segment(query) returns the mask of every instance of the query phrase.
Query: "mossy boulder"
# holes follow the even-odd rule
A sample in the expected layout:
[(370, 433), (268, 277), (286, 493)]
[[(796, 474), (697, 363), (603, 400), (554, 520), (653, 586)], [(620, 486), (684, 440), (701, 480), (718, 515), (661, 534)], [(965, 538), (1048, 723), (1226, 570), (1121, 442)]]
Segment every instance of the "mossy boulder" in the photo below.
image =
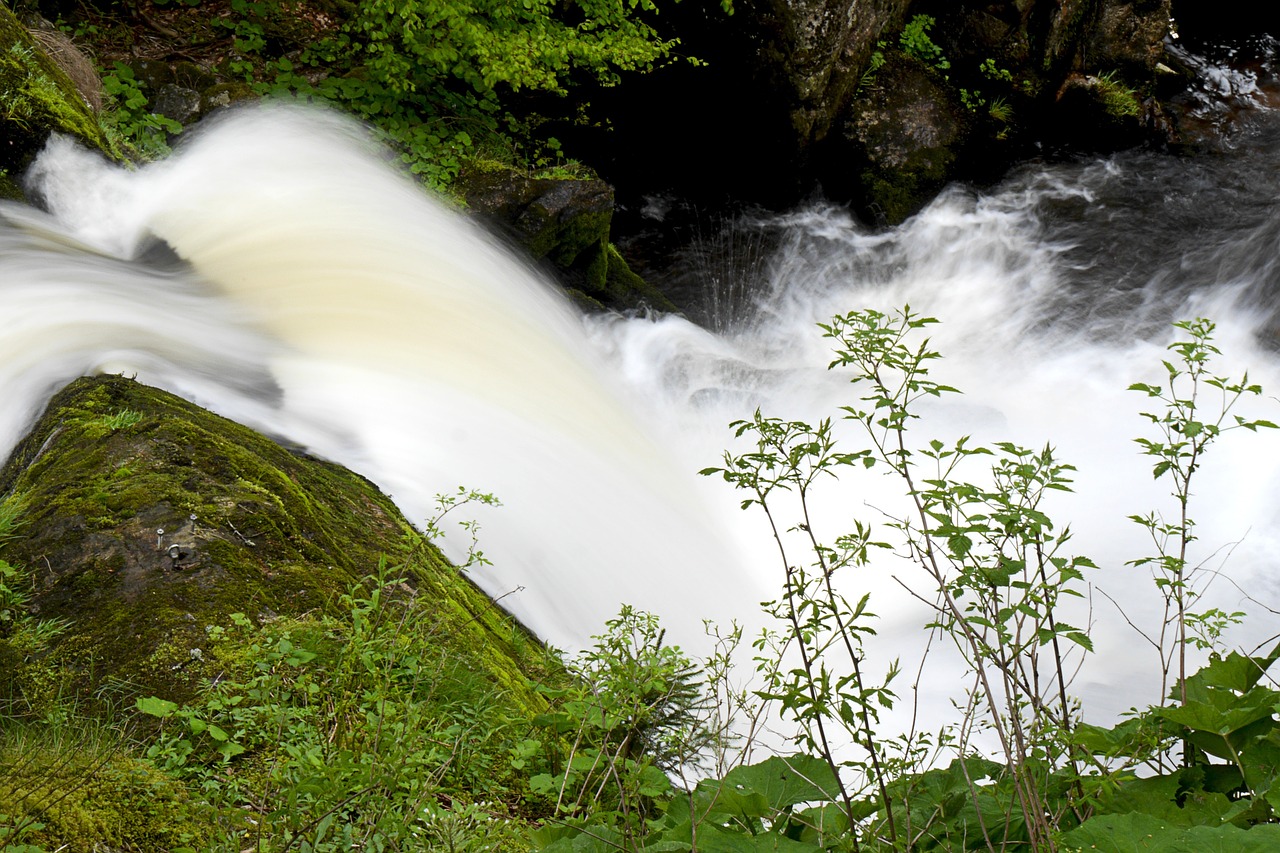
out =
[(230, 614), (239, 612), (258, 622), (325, 609), (356, 581), (375, 572), (381, 560), (404, 566), (416, 594), (435, 608), (452, 655), (519, 706), (542, 707), (524, 677), (539, 670), (545, 655), (539, 645), (412, 529), (394, 505), (373, 484), (342, 467), (286, 447), (171, 394), (116, 376), (78, 379), (53, 398), (46, 411), (0, 472), (0, 494), (18, 499), (25, 506), (19, 537), (4, 544), (3, 558), (26, 569), (33, 581), (32, 609), (39, 618), (67, 620), (68, 628), (55, 642), (49, 663), (70, 675), (77, 695), (89, 695), (115, 684), (117, 699), (154, 694), (184, 702), (218, 666), (199, 651), (208, 645), (207, 626), (228, 624)]
[(536, 258), (547, 258), (559, 267), (569, 267), (595, 253), (608, 238), (614, 203), (613, 190), (606, 182), (592, 179), (555, 178), (534, 178), (514, 169), (476, 164), (459, 179), (457, 188), (471, 210), (515, 238)]
[(42, 48), (33, 36), (4, 4), (0, 4), (0, 171), (17, 172), (24, 168), (43, 145), (51, 131), (68, 134), (99, 150), (110, 151), (110, 146), (94, 113), (67, 74)]
[(937, 72), (907, 58), (894, 56), (883, 66), (865, 97), (856, 105), (842, 128), (843, 139), (854, 154), (848, 160), (858, 171), (843, 178), (857, 182), (852, 186), (870, 218), (888, 224), (899, 223), (929, 201), (955, 174), (956, 165), (969, 133), (968, 118), (954, 91)]

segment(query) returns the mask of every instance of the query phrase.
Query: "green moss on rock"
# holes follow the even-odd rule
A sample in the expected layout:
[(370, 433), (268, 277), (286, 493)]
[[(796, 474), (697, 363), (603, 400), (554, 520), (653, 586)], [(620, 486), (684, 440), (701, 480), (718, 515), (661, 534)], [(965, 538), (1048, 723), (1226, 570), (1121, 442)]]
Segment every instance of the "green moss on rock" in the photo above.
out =
[(109, 152), (110, 146), (96, 117), (65, 72), (45, 53), (7, 6), (0, 4), (0, 127), (4, 128), (0, 134), (0, 169), (20, 169), (38, 151), (51, 131), (72, 135), (88, 145)]
[(211, 820), (183, 787), (148, 763), (123, 753), (118, 735), (79, 720), (75, 725), (0, 728), (0, 798), (0, 825), (22, 828), (21, 842), (68, 853), (97, 853), (104, 850), (162, 851), (185, 847), (207, 850)]
[(651, 308), (675, 313), (676, 307), (657, 289), (633, 272), (609, 241), (614, 207), (614, 191), (606, 182), (594, 179), (534, 178), (514, 169), (485, 162), (474, 163), (459, 177), (455, 190), (464, 198), (469, 208), (492, 226), (510, 236), (536, 259), (548, 261), (557, 270), (563, 286), (584, 310)]
[(526, 685), (525, 674), (539, 670), (543, 656), (540, 646), (427, 543), (422, 543), (391, 501), (370, 482), (337, 465), (289, 449), (177, 397), (119, 376), (80, 378), (54, 397), (45, 413), (0, 472), (0, 494), (20, 496), (27, 508), (19, 538), (6, 543), (3, 557), (28, 568), (35, 581), (33, 608), (39, 617), (68, 619), (70, 626), (54, 646), (53, 662), (72, 673), (77, 691), (86, 695), (112, 683), (128, 696), (155, 694), (181, 701), (190, 697), (215, 664), (196, 651), (207, 644), (206, 626), (225, 624), (230, 613), (242, 612), (259, 621), (326, 608), (356, 581), (375, 571), (381, 559), (408, 566), (411, 580), (436, 608), (454, 655), (526, 709), (542, 707)]

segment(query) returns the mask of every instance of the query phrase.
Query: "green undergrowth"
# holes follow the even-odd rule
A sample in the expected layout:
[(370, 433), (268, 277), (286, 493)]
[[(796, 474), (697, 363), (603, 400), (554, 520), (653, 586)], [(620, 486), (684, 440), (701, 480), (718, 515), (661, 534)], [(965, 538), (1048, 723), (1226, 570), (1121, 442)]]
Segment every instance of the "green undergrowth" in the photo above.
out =
[(66, 74), (44, 53), (6, 5), (0, 3), (0, 124), (3, 128), (6, 144), (0, 152), (0, 169), (24, 167), (26, 160), (35, 154), (51, 130), (71, 135), (100, 150), (112, 150), (97, 119)]
[(170, 850), (185, 846), (202, 847), (208, 838), (209, 814), (183, 785), (137, 754), (130, 754), (128, 742), (120, 733), (93, 719), (71, 718), (36, 723), (0, 720), (0, 850), (22, 849), (18, 842), (39, 848), (90, 851), (107, 847), (130, 850)]
[[(549, 127), (589, 122), (590, 104), (568, 94), (621, 83), (624, 75), (642, 74), (670, 61), (694, 61), (680, 55), (678, 41), (658, 30), (660, 4), (647, 0), (623, 4), (604, 4), (588, 0), (507, 2), (442, 0), (352, 3), (270, 0), (158, 0), (147, 4), (173, 34), (170, 38), (192, 46), (223, 82), (256, 94), (333, 105), (370, 123), (402, 156), (406, 166), (433, 187), (446, 192), (463, 167), (478, 159), (491, 159), (539, 172), (574, 169)], [(106, 121), (144, 157), (165, 152), (167, 140), (181, 128), (149, 110), (155, 95), (127, 66), (137, 56), (136, 35), (112, 16), (85, 6), (60, 23), (114, 62), (104, 62), (104, 81), (115, 109)], [(730, 2), (718, 4), (728, 13)]]

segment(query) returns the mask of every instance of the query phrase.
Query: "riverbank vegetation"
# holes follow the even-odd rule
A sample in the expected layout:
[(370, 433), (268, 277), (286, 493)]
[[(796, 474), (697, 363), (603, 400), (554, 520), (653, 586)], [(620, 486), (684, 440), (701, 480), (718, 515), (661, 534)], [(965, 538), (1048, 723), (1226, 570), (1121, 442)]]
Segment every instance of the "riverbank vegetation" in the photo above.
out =
[[(457, 627), (415, 591), (413, 560), (377, 566), (328, 606), (290, 618), (236, 615), (205, 627), (205, 645), (191, 651), (215, 673), (193, 699), (178, 701), (103, 684), (89, 696), (67, 692), (74, 679), (47, 654), (67, 625), (29, 612), (24, 568), (0, 563), (0, 654), (5, 678), (0, 709), (0, 849), (10, 852), (115, 850), (749, 851), (1100, 850), (1271, 850), (1280, 842), (1280, 696), (1268, 674), (1280, 647), (1231, 652), (1225, 640), (1242, 615), (1198, 604), (1208, 572), (1197, 549), (1193, 485), (1209, 450), (1229, 432), (1254, 433), (1275, 427), (1246, 409), (1263, 390), (1247, 378), (1219, 375), (1211, 322), (1182, 322), (1159, 380), (1133, 384), (1152, 429), (1136, 440), (1158, 481), (1169, 483), (1170, 504), (1133, 517), (1153, 545), (1131, 565), (1149, 570), (1161, 619), (1133, 629), (1151, 649), (1161, 693), (1111, 726), (1091, 724), (1070, 683), (1082, 657), (1115, 651), (1095, 648), (1084, 598), (1091, 576), (1106, 569), (1071, 551), (1070, 529), (1049, 516), (1049, 496), (1069, 492), (1074, 467), (1045, 448), (928, 439), (922, 402), (956, 393), (930, 373), (940, 357), (924, 336), (934, 321), (906, 310), (839, 315), (822, 327), (833, 348), (832, 367), (851, 379), (850, 404), (837, 413), (866, 437), (856, 448), (842, 448), (831, 420), (812, 424), (756, 413), (734, 424), (738, 447), (702, 473), (724, 479), (772, 532), (778, 551), (779, 594), (764, 605), (774, 627), (753, 638), (732, 627), (714, 631), (714, 653), (698, 661), (668, 643), (656, 616), (626, 608), (577, 656), (546, 652), (545, 663), (509, 685), (482, 679), (452, 643)], [(951, 720), (939, 730), (889, 725), (887, 710), (917, 706), (920, 676), (868, 651), (876, 603), (858, 581), (889, 551), (916, 566), (910, 593), (932, 613), (921, 628), (959, 659)], [(814, 486), (886, 473), (900, 485), (904, 509), (824, 537)], [(4, 536), (21, 536), (21, 502), (10, 501), (0, 515)], [(761, 733), (780, 724), (790, 731), (782, 748), (765, 749)], [(487, 497), (464, 492), (441, 503), (445, 512)]]
[[(416, 0), (406, 3), (289, 2), (285, 0), (158, 0), (154, 3), (85, 6), (60, 21), (60, 27), (97, 55), (107, 100), (106, 124), (141, 158), (162, 155), (183, 126), (161, 102), (164, 84), (192, 90), (197, 111), (202, 89), (223, 104), (254, 94), (332, 104), (370, 123), (401, 153), (407, 165), (435, 188), (446, 190), (465, 164), (479, 158), (534, 169), (566, 167), (558, 139), (542, 130), (543, 124), (591, 120), (589, 103), (564, 97), (573, 89), (617, 85), (625, 74), (645, 73), (661, 62), (697, 60), (679, 54), (679, 40), (658, 30), (660, 8), (653, 0), (624, 4), (538, 0), (522, 3)], [(146, 73), (165, 63), (153, 61), (139, 74), (137, 56), (153, 53), (167, 61), (187, 60), (174, 82)]]

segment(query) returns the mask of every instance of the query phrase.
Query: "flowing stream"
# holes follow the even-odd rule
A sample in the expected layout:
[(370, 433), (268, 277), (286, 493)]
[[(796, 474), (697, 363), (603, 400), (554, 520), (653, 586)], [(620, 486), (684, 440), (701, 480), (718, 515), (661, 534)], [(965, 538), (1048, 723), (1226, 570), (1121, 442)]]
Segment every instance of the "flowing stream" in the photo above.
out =
[[(55, 139), (26, 178), (48, 210), (0, 204), (0, 444), (11, 449), (54, 391), (79, 374), (106, 371), (131, 375), (349, 466), (380, 484), (416, 522), (432, 514), (433, 496), (463, 486), (495, 492), (505, 506), (476, 510), (488, 566), (473, 577), (520, 618), (556, 645), (579, 647), (623, 601), (658, 612), (678, 640), (700, 649), (703, 618), (759, 625), (758, 602), (776, 594), (780, 568), (761, 516), (738, 510), (739, 494), (697, 470), (716, 464), (733, 437), (727, 424), (756, 410), (790, 419), (840, 418), (839, 406), (857, 402), (847, 377), (826, 369), (830, 355), (816, 323), (855, 308), (903, 306), (936, 318), (934, 377), (965, 392), (927, 405), (913, 436), (1051, 445), (1078, 469), (1075, 493), (1055, 496), (1051, 511), (1075, 532), (1072, 551), (1093, 558), (1092, 595), (1073, 618), (1089, 626), (1096, 648), (1074, 684), (1097, 718), (1156, 700), (1155, 653), (1134, 628), (1155, 632), (1161, 608), (1148, 571), (1125, 564), (1151, 552), (1151, 543), (1127, 515), (1174, 507), (1132, 440), (1146, 429), (1138, 411), (1151, 405), (1128, 385), (1161, 380), (1173, 319), (1207, 316), (1217, 321), (1222, 373), (1247, 371), (1269, 391), (1243, 413), (1280, 422), (1280, 318), (1280, 122), (1256, 85), (1226, 144), (1191, 157), (1146, 152), (1024, 168), (990, 192), (953, 189), (897, 230), (873, 233), (836, 208), (819, 206), (731, 225), (757, 255), (735, 275), (707, 273), (708, 306), (724, 315), (701, 327), (679, 317), (581, 316), (496, 241), (414, 187), (355, 126), (332, 116), (282, 108), (245, 108), (200, 131), (167, 161), (130, 173)], [(1250, 647), (1280, 631), (1280, 574), (1280, 435), (1232, 433), (1211, 451), (1195, 484), (1196, 563), (1206, 565), (1204, 603), (1251, 614), (1230, 639)], [(910, 564), (890, 557), (844, 580), (849, 593), (869, 592), (880, 619), (873, 660), (915, 654), (927, 615), (902, 588), (924, 580)], [(831, 539), (858, 517), (878, 526), (902, 504), (891, 479), (873, 471), (826, 483), (815, 497), (815, 530)], [(941, 697), (957, 687), (943, 656), (925, 678)]]

